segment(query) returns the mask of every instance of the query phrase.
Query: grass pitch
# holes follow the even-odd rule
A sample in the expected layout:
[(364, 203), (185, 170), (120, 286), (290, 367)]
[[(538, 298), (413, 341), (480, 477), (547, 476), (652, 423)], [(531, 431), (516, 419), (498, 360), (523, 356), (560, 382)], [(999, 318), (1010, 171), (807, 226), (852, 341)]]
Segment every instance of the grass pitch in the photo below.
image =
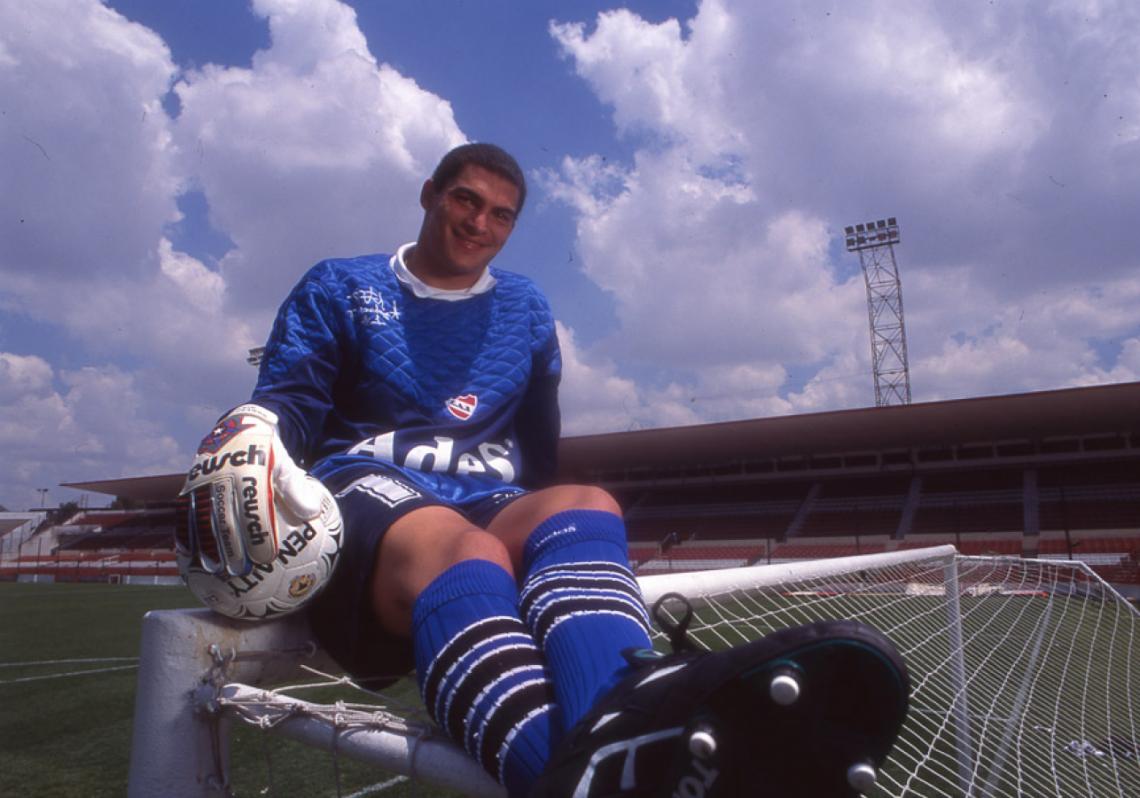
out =
[[(123, 586), (99, 584), (0, 583), (0, 795), (42, 798), (117, 798), (126, 795), (141, 621), (146, 611), (198, 606), (193, 596), (182, 587)], [(413, 794), (430, 798), (453, 794), (410, 783), (373, 768), (237, 725), (231, 743), (234, 795), (330, 796), (375, 795), (397, 798)], [(405, 702), (413, 699), (413, 689), (404, 682), (393, 689), (403, 691)]]
[(125, 792), (141, 616), (147, 609), (191, 606), (194, 598), (182, 588), (67, 584), (1, 583), (0, 592), (0, 732), (0, 794), (14, 796), (120, 796)]

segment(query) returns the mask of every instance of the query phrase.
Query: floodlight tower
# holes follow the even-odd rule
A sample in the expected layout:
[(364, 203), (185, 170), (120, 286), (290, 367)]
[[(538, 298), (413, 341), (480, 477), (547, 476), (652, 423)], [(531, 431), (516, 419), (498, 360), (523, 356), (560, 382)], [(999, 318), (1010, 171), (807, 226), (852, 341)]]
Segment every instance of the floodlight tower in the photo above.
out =
[(911, 396), (901, 288), (894, 248), (900, 241), (897, 219), (892, 217), (845, 227), (847, 251), (858, 253), (867, 291), (876, 407), (896, 404), (910, 404)]

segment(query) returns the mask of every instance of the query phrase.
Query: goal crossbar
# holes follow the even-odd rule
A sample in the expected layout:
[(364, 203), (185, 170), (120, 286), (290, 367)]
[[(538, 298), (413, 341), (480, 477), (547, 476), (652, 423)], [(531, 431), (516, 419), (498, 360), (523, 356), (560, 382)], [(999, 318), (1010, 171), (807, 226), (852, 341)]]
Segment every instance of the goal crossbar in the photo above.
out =
[(918, 561), (951, 563), (958, 552), (952, 544), (926, 548), (813, 560), (807, 560), (704, 571), (670, 574), (659, 574), (641, 577), (639, 581), (646, 603), (651, 606), (666, 593), (675, 592), (692, 598), (823, 579), (868, 568), (884, 568)]

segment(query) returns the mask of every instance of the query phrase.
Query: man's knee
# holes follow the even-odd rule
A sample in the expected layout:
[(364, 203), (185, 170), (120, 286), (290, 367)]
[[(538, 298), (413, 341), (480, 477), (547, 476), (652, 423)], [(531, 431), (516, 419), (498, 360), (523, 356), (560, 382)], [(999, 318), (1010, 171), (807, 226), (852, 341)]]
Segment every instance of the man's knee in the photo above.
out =
[(499, 564), (510, 572), (510, 560), (504, 543), (497, 537), (478, 527), (471, 526), (452, 540), (450, 549), (449, 566), (468, 560), (476, 559), (487, 560)]
[(622, 515), (622, 509), (614, 497), (606, 490), (597, 486), (571, 484), (549, 488), (553, 493), (550, 503), (550, 509), (555, 512), (563, 510), (596, 510), (608, 512), (618, 515)]
[(497, 515), (488, 527), (488, 531), (504, 543), (517, 569), (521, 567), (524, 548), (528, 538), (538, 526), (552, 517), (566, 511), (581, 510), (594, 510), (606, 512), (621, 517), (622, 511), (617, 501), (606, 491), (595, 486), (570, 484), (550, 487), (526, 495), (510, 504)]
[(575, 510), (599, 510), (621, 516), (621, 506), (616, 498), (610, 495), (609, 491), (591, 484), (575, 484), (575, 486), (567, 486), (580, 491), (575, 506)]
[(511, 558), (504, 543), (495, 536), (471, 524), (459, 514), (441, 507), (427, 507), (404, 516), (389, 529), (382, 540), (372, 578), (373, 607), (377, 616), (389, 631), (405, 634), (410, 627), (412, 605), (420, 593), (442, 573), (458, 563), (474, 559), (491, 561), (513, 574)]
[(392, 556), (406, 563), (422, 564), (429, 567), (441, 565), (445, 568), (467, 559), (477, 558), (497, 560), (503, 546), (496, 538), (470, 523), (466, 518), (453, 510), (440, 506), (431, 506), (414, 511), (401, 518), (389, 528), (382, 542), (381, 555), (385, 557)]

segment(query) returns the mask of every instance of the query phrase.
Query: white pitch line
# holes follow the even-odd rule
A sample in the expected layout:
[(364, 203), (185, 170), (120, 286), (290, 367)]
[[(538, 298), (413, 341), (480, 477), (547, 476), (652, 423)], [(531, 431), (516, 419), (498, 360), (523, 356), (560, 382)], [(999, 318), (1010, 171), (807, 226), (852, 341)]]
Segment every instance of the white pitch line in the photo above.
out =
[(137, 661), (139, 657), (109, 657), (107, 658), (85, 658), (54, 660), (40, 661), (10, 662), (0, 663), (0, 668), (11, 667), (38, 666), (62, 664), (93, 663), (127, 661), (133, 662)]
[(0, 685), (31, 682), (54, 679), (69, 677), (134, 669), (138, 669), (138, 665), (126, 665), (115, 667), (89, 670), (40, 676), (27, 677), (8, 680), (0, 681)]
[(397, 776), (384, 782), (375, 784), (364, 788), (363, 789), (344, 797), (347, 798), (359, 798), (389, 789), (397, 784), (408, 781), (408, 777), (404, 776)]

